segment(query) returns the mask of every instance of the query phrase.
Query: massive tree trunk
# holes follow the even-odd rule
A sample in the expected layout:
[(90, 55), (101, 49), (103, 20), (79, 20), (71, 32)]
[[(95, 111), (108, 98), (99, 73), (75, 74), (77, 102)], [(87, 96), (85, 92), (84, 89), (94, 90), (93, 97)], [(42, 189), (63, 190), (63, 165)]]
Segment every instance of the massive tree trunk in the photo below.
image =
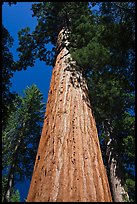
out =
[[(74, 202), (78, 201), (93, 202), (108, 202), (112, 201), (107, 175), (103, 162), (100, 147), (95, 121), (92, 114), (90, 103), (88, 97), (88, 90), (86, 82), (76, 64), (72, 59), (66, 47), (64, 47), (57, 56), (55, 65), (53, 70), (45, 116), (43, 128), (37, 154), (32, 178), (27, 200), (29, 202), (53, 202)], [(59, 38), (62, 34), (60, 32)]]

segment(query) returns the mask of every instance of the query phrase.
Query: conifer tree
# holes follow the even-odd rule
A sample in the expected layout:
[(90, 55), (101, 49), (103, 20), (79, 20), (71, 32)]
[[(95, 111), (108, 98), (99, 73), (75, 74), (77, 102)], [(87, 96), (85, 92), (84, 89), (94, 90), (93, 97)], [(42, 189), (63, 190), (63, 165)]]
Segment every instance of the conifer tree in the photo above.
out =
[[(90, 78), (90, 85), (89, 83), (90, 91), (90, 95), (95, 116), (97, 123), (98, 130), (100, 138), (101, 147), (105, 164), (106, 165), (109, 177), (110, 185), (112, 185), (112, 194), (115, 200), (125, 200), (132, 199), (132, 196), (127, 194), (131, 194), (129, 189), (128, 192), (126, 187), (125, 189), (126, 179), (134, 177), (130, 174), (132, 173), (128, 171), (129, 165), (134, 168), (134, 156), (135, 152), (134, 143), (135, 138), (134, 133), (134, 116), (128, 112), (134, 104), (134, 100), (132, 94), (127, 93), (125, 86), (127, 86), (127, 81), (123, 80), (121, 76), (119, 79), (117, 75), (113, 75), (109, 74), (109, 77), (104, 74), (98, 75), (98, 77), (94, 75), (94, 77)], [(116, 166), (116, 171), (114, 171), (114, 165)], [(120, 192), (116, 193), (118, 188)], [(94, 90), (90, 89), (94, 86)], [(117, 188), (114, 186), (117, 184)], [(126, 147), (128, 143), (128, 148)]]
[[(72, 75), (70, 78), (71, 84), (76, 88), (80, 87), (84, 90), (83, 86), (86, 86), (84, 80), (89, 76), (93, 77), (91, 84), (97, 88), (99, 93), (99, 88), (104, 86), (104, 91), (110, 103), (110, 109), (108, 110), (104, 103), (104, 111), (100, 114), (98, 111), (99, 117), (99, 122), (102, 118), (102, 124), (104, 119), (108, 122), (105, 123), (105, 137), (110, 139), (110, 130), (108, 133), (108, 129), (112, 129), (113, 126), (113, 135), (111, 132), (111, 136), (117, 144), (119, 140), (118, 134), (121, 133), (114, 130), (118, 130), (118, 124), (116, 121), (118, 116), (118, 121), (124, 127), (127, 112), (124, 112), (125, 106), (123, 108), (122, 103), (126, 104), (129, 99), (129, 95), (133, 96), (132, 92), (134, 88), (134, 68), (133, 70), (134, 62), (134, 31), (135, 33), (134, 24), (134, 3), (121, 3), (119, 2), (101, 3), (101, 15), (94, 15), (88, 7), (88, 3), (84, 2), (46, 2), (34, 4), (32, 8), (34, 14), (37, 18), (38, 24), (31, 35), (28, 28), (24, 29), (19, 33), (20, 43), (18, 50), (20, 53), (20, 60), (17, 64), (18, 68), (22, 67), (25, 69), (29, 66), (33, 66), (36, 58), (44, 61), (48, 64), (55, 65), (54, 70), (57, 66), (57, 62), (59, 62), (61, 68), (61, 61), (66, 67), (66, 71), (71, 71)], [(49, 102), (53, 100), (54, 94), (54, 89), (59, 90), (54, 83), (60, 78), (56, 78), (56, 74), (53, 70), (52, 85), (49, 94)], [(119, 118), (115, 106), (112, 105), (116, 94), (119, 98), (121, 115)], [(107, 90), (103, 80), (102, 82), (99, 78), (105, 76), (108, 81), (110, 89)], [(124, 136), (120, 144), (127, 144), (129, 140), (133, 142), (132, 137), (128, 136), (126, 140)], [(64, 60), (60, 54), (66, 48), (71, 55), (67, 57), (67, 51)], [(93, 91), (93, 87), (90, 86), (92, 95), (91, 102), (94, 101), (93, 96), (96, 96), (95, 100), (97, 103), (98, 98)], [(47, 50), (45, 46), (50, 42), (54, 45), (52, 50)], [(116, 87), (122, 89), (122, 91), (128, 90), (125, 94), (120, 91), (116, 92)], [(113, 192), (116, 190), (116, 184), (112, 190), (113, 198), (115, 201), (116, 199)], [(62, 80), (62, 85), (57, 84), (62, 90), (65, 84)], [(112, 115), (114, 110), (114, 119), (112, 118), (108, 120), (108, 116)], [(88, 91), (87, 95), (82, 98), (88, 101)], [(46, 112), (45, 121), (49, 120)], [(49, 103), (46, 110), (50, 112)], [(112, 148), (108, 148), (110, 153), (112, 152)], [(37, 154), (37, 159), (41, 158), (41, 156)], [(35, 199), (40, 198), (37, 194)], [(66, 74), (63, 78), (67, 80)], [(123, 85), (119, 81), (121, 78)], [(41, 135), (46, 135), (49, 133), (44, 133)], [(34, 175), (38, 174), (34, 170)], [(62, 97), (64, 92), (61, 90)], [(98, 108), (95, 104), (95, 110)], [(117, 150), (115, 148), (116, 154), (118, 154)], [(53, 199), (51, 196), (48, 200)], [(97, 79), (96, 84), (93, 83)], [(113, 120), (113, 124), (109, 122)], [(42, 165), (42, 169), (46, 167)], [(120, 200), (123, 197), (119, 196)], [(61, 72), (57, 74), (60, 76)], [(99, 81), (100, 86), (97, 85)], [(108, 94), (111, 93), (112, 97)], [(121, 191), (118, 192), (122, 195)], [(103, 95), (103, 101), (105, 98)], [(107, 140), (107, 146), (109, 144)]]
[[(135, 60), (135, 2), (112, 2), (106, 3), (94, 3), (100, 5), (100, 11), (96, 13), (95, 22), (99, 25), (93, 24), (89, 24), (87, 19), (81, 26), (81, 19), (79, 19), (79, 24), (75, 23), (73, 30), (74, 34), (74, 39), (77, 49), (73, 49), (72, 56), (77, 61), (78, 65), (83, 67), (85, 63), (89, 69), (85, 72), (86, 76), (90, 78), (89, 82), (89, 86), (91, 94), (91, 104), (94, 105), (93, 110), (96, 114), (96, 119), (99, 130), (106, 139), (107, 154), (104, 159), (107, 160), (106, 156), (111, 154), (109, 161), (113, 163), (108, 164), (108, 169), (113, 198), (117, 202), (127, 200), (129, 197), (125, 191), (124, 186), (126, 182), (125, 174), (127, 174), (127, 164), (129, 163), (124, 160), (125, 156), (120, 155), (119, 149), (121, 151), (121, 155), (128, 148), (123, 144), (122, 139), (125, 141), (128, 134), (131, 135), (129, 144), (132, 148), (131, 155), (134, 155), (134, 131), (134, 116), (127, 116), (129, 111), (133, 111), (134, 103), (134, 95), (135, 85), (134, 80), (135, 72), (134, 74)], [(124, 127), (125, 121), (127, 117), (131, 117), (129, 121), (132, 121), (132, 131), (130, 129)], [(131, 167), (133, 164), (133, 157), (131, 161)], [(93, 30), (95, 35), (93, 37), (92, 35)], [(119, 124), (121, 124), (121, 128), (119, 128)], [(125, 128), (127, 132), (125, 136)], [(118, 148), (116, 148), (117, 144), (119, 144)], [(114, 169), (111, 171), (112, 165)], [(113, 170), (117, 168), (117, 171)], [(117, 157), (113, 155), (118, 155)], [(120, 173), (124, 171), (125, 173)], [(101, 145), (102, 149), (103, 145)]]
[[(70, 51), (71, 49), (75, 49), (75, 42), (73, 42), (73, 27), (75, 26), (75, 22), (84, 19), (93, 19), (90, 15), (87, 2), (43, 2), (42, 3), (34, 4), (32, 8), (34, 15), (39, 20), (35, 30), (31, 35), (28, 28), (24, 29), (19, 33), (20, 45), (18, 49), (20, 52), (20, 62), (16, 65), (25, 69), (28, 66), (33, 66), (35, 61), (36, 57), (54, 65), (45, 116), (43, 128), (35, 163), (33, 174), (28, 196), (27, 201), (101, 201), (112, 201), (108, 181), (102, 158), (96, 127), (95, 121), (92, 114), (88, 93), (87, 83), (84, 74), (87, 68), (86, 66), (82, 68), (72, 59)], [(54, 46), (52, 52), (46, 51), (45, 44), (51, 42)]]
[(27, 87), (25, 91), (25, 97), (18, 97), (15, 104), (16, 110), (12, 112), (9, 116), (6, 126), (2, 133), (2, 160), (3, 174), (3, 178), (7, 178), (6, 179), (4, 183), (3, 190), (3, 202), (9, 202), (19, 197), (18, 192), (16, 192), (14, 187), (17, 182), (22, 181), (25, 177), (30, 178), (33, 167), (34, 158), (37, 150), (37, 147), (41, 131), (41, 123), (43, 119), (43, 105), (41, 101), (42, 99), (42, 95), (36, 86), (32, 85), (31, 87)]
[(12, 54), (10, 51), (10, 49), (13, 43), (13, 39), (10, 35), (7, 29), (2, 24), (2, 129), (4, 129), (6, 125), (6, 121), (8, 117), (8, 115), (13, 109), (14, 111), (14, 103), (13, 105), (12, 101), (15, 100), (16, 95), (15, 93), (11, 93), (10, 89), (11, 85), (11, 84), (10, 80), (13, 75), (14, 69), (14, 62)]
[[(129, 165), (134, 168), (134, 139), (134, 115), (130, 112), (134, 113), (134, 100), (135, 80), (134, 81), (135, 62), (135, 6), (134, 2), (115, 2), (113, 3), (102, 3), (101, 8), (101, 14), (98, 19), (100, 26), (102, 23), (104, 30), (101, 36), (101, 41), (110, 51), (110, 58), (107, 65), (102, 68), (104, 69), (93, 70), (89, 77), (90, 81), (89, 85), (91, 92), (91, 100), (101, 138), (101, 146), (109, 174), (111, 188), (114, 201), (117, 202), (134, 199), (134, 190), (131, 194), (130, 185), (128, 190), (126, 183), (128, 179), (134, 183), (134, 178), (133, 173), (129, 171)], [(93, 86), (95, 90), (91, 90)], [(128, 143), (129, 148), (126, 147)], [(133, 189), (133, 184), (131, 188)]]

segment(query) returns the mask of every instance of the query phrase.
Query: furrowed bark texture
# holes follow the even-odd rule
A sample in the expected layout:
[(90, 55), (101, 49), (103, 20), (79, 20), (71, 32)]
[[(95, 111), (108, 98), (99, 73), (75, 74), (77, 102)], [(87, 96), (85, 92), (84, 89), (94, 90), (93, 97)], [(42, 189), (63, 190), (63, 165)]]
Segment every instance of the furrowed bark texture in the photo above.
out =
[(129, 202), (129, 198), (128, 193), (127, 193), (122, 185), (121, 179), (118, 177), (116, 172), (117, 170), (116, 171), (117, 167), (117, 161), (113, 158), (112, 158), (110, 166), (110, 181), (112, 189), (113, 196), (114, 202), (125, 202), (125, 201)]
[(116, 202), (125, 202), (125, 201), (129, 202), (129, 196), (127, 192), (125, 190), (123, 185), (122, 184), (122, 172), (120, 170), (116, 157), (114, 157), (114, 155), (113, 150), (110, 145), (111, 143), (111, 139), (108, 143), (107, 148), (108, 165), (109, 175), (109, 179), (112, 193), (113, 201)]
[(97, 132), (96, 125), (91, 110), (90, 103), (88, 97), (88, 91), (86, 82), (79, 71), (78, 71), (74, 61), (72, 61), (70, 55), (66, 47), (62, 49), (57, 57), (55, 65), (53, 70), (49, 93), (43, 128), (35, 163), (32, 179), (27, 200), (29, 202), (72, 202), (78, 201), (93, 202), (101, 201), (108, 202), (112, 201), (109, 185), (105, 168), (103, 162)]

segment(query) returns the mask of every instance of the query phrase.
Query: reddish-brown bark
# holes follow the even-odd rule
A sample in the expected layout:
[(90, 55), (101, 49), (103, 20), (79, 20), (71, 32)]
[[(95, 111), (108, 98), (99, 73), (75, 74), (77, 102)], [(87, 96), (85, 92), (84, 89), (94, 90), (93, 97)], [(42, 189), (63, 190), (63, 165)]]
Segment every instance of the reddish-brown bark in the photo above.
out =
[(112, 201), (109, 185), (105, 168), (104, 168), (96, 126), (91, 110), (90, 101), (89, 103), (87, 84), (80, 71), (78, 71), (74, 61), (71, 60), (67, 49), (63, 48), (57, 57), (55, 65), (53, 70), (49, 93), (43, 128), (37, 154), (32, 179), (27, 200), (29, 202), (43, 202), (53, 201), (58, 202), (62, 201), (71, 202), (76, 201), (95, 202), (99, 201), (106, 202)]

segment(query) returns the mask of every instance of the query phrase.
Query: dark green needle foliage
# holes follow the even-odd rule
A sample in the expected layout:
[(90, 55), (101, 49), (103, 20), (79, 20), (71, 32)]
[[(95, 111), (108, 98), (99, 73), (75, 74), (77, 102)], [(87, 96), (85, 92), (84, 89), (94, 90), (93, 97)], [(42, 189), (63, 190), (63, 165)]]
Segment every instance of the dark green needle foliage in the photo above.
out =
[[(11, 195), (10, 201), (13, 202), (20, 202), (20, 194), (18, 190), (15, 190), (14, 186), (13, 188), (12, 186)], [(6, 191), (8, 179), (6, 174), (5, 173), (2, 177), (2, 200), (3, 202), (5, 191)]]
[(20, 202), (20, 195), (19, 190), (12, 190), (11, 197), (10, 201), (11, 199), (11, 202)]
[[(134, 109), (134, 94), (130, 90), (130, 86), (128, 83), (128, 79), (125, 79), (116, 75), (106, 74), (98, 74), (98, 76), (92, 73), (92, 77), (89, 80), (89, 91), (91, 102), (97, 125), (104, 162), (109, 172), (109, 167), (107, 161), (108, 157), (107, 156), (107, 145), (109, 140), (112, 139), (111, 146), (115, 159), (118, 161), (119, 171), (123, 173), (122, 179), (125, 185), (128, 186), (127, 179), (131, 178), (132, 182), (134, 183), (133, 171), (129, 171), (129, 168), (134, 169), (135, 161), (135, 118), (132, 113)], [(132, 190), (129, 185), (127, 188), (131, 201), (134, 197), (134, 192), (135, 190), (132, 185)], [(132, 191), (132, 195), (130, 192)]]
[[(58, 50), (56, 48), (57, 38), (58, 34), (63, 28), (68, 30), (70, 32), (69, 37), (71, 52), (75, 46), (75, 39), (79, 39), (77, 43), (80, 47), (80, 38), (81, 38), (82, 45), (87, 41), (84, 37), (82, 39), (77, 27), (77, 32), (74, 31), (76, 25), (79, 26), (80, 32), (83, 25), (87, 22), (82, 32), (84, 32), (90, 29), (87, 34), (88, 42), (91, 38), (91, 35), (94, 36), (95, 29), (91, 32), (92, 28), (89, 28), (89, 26), (93, 20), (91, 15), (90, 17), (90, 11), (88, 7), (88, 2), (41, 2), (32, 4), (33, 16), (37, 18), (38, 23), (35, 29), (31, 34), (28, 27), (23, 29), (19, 32), (19, 45), (18, 49), (19, 53), (19, 60), (17, 64), (18, 69), (25, 69), (29, 66), (33, 66), (36, 59), (37, 58), (44, 61), (48, 64), (53, 65), (55, 60), (55, 56), (58, 54)], [(52, 49), (47, 49), (46, 45), (50, 43), (52, 44)], [(74, 35), (75, 32), (75, 37)], [(63, 48), (63, 43), (62, 46)]]
[[(42, 100), (42, 95), (36, 86), (37, 85), (32, 85), (31, 87), (27, 87), (24, 93), (24, 97), (19, 97), (15, 104), (16, 110), (10, 114), (5, 128), (2, 134), (2, 163), (3, 171), (7, 176), (8, 181), (10, 180), (9, 176), (13, 174), (12, 188), (16, 183), (21, 181), (26, 178), (30, 178), (33, 169), (34, 163), (41, 132), (43, 119), (44, 107)], [(14, 199), (18, 193), (14, 193)], [(8, 190), (6, 186), (6, 191)]]
[[(99, 134), (100, 135), (101, 147), (105, 164), (107, 165), (107, 158), (106, 153), (107, 143), (111, 138), (111, 150), (112, 148), (119, 167), (120, 171), (124, 174), (122, 179), (125, 187), (129, 195), (131, 201), (135, 200), (135, 188), (134, 175), (133, 171), (135, 163), (135, 120), (134, 113), (135, 99), (134, 101), (135, 93), (135, 43), (135, 4), (131, 2), (126, 2), (122, 3), (118, 2), (110, 3), (105, 3), (103, 2), (100, 6), (102, 16), (101, 14), (98, 18), (101, 25), (102, 23), (105, 29), (101, 37), (101, 41), (105, 47), (109, 50), (109, 63), (101, 69), (100, 68), (91, 71), (88, 75), (89, 88), (90, 92), (90, 97), (94, 112)], [(110, 136), (108, 137), (108, 131)]]
[[(128, 166), (134, 167), (134, 115), (130, 112), (134, 112), (135, 68), (134, 70), (135, 62), (135, 2), (67, 2), (41, 2), (32, 4), (33, 16), (37, 18), (37, 25), (34, 31), (31, 34), (28, 27), (19, 31), (19, 45), (18, 49), (19, 53), (19, 60), (16, 64), (17, 70), (25, 69), (29, 66), (34, 66), (35, 61), (37, 58), (45, 62), (49, 65), (54, 65), (55, 60), (57, 55), (60, 50), (57, 46), (57, 41), (58, 33), (63, 29), (69, 30), (68, 40), (70, 43), (67, 48), (68, 48), (73, 58), (79, 66), (84, 76), (88, 79), (89, 92), (92, 106), (101, 140), (101, 147), (105, 164), (107, 160), (106, 153), (106, 145), (109, 139), (107, 134), (109, 130), (112, 141), (111, 145), (114, 149), (117, 161), (122, 166), (122, 170), (124, 173), (124, 184), (126, 185), (131, 200), (134, 200), (134, 177), (130, 171)], [(98, 11), (94, 13), (93, 6), (98, 5)], [(62, 43), (61, 48), (67, 45)]]
[(10, 79), (12, 78), (14, 70), (14, 62), (12, 54), (10, 51), (10, 47), (11, 47), (13, 43), (13, 39), (10, 35), (7, 29), (2, 25), (2, 128), (4, 128), (6, 123), (6, 119), (8, 118), (8, 115), (13, 108), (14, 110), (14, 106), (12, 102), (14, 100), (15, 100), (16, 95), (15, 93), (11, 93), (10, 90), (11, 84)]

